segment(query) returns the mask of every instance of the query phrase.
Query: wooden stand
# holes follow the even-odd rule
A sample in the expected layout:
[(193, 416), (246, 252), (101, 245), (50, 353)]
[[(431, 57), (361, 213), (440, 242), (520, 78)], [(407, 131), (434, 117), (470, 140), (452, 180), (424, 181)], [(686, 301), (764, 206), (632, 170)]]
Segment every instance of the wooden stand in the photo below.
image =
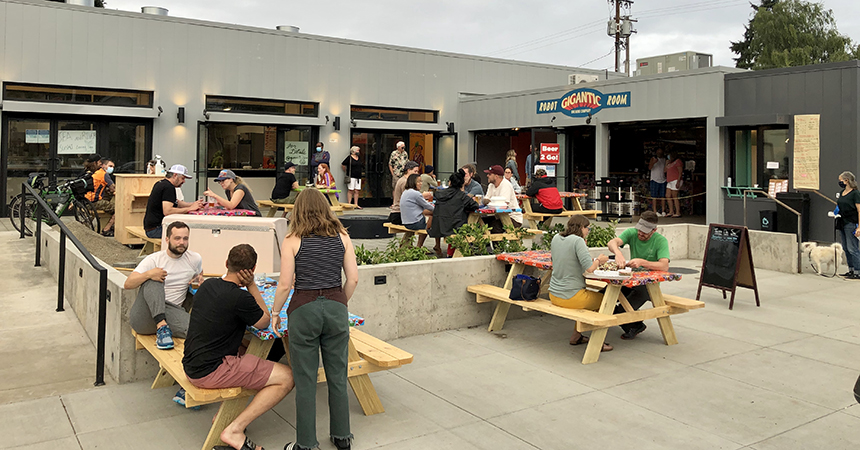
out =
[(733, 309), (734, 300), (737, 287), (744, 287), (754, 290), (756, 306), (760, 308), (760, 302), (752, 257), (748, 231), (747, 227), (719, 224), (710, 224), (696, 300), (700, 298), (702, 287), (706, 286), (721, 290), (725, 300), (727, 291), (732, 293), (728, 309)]
[(161, 175), (126, 174), (115, 174), (116, 187), (115, 204), (115, 239), (122, 244), (144, 244), (143, 240), (128, 233), (126, 227), (142, 227), (149, 195), (155, 183), (166, 177)]

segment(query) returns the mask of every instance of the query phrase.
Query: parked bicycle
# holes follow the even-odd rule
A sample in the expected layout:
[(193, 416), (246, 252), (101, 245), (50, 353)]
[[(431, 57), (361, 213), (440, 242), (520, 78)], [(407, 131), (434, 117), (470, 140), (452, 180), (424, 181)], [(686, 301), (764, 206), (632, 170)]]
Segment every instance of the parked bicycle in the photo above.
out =
[[(73, 179), (58, 185), (44, 184), (47, 178), (44, 173), (30, 173), (27, 183), (39, 192), (40, 196), (53, 210), (60, 217), (68, 211), (73, 213), (76, 221), (95, 231), (100, 230), (99, 217), (92, 203), (85, 198), (87, 182), (84, 177)], [(36, 218), (37, 200), (29, 195), (22, 203), (22, 194), (17, 194), (9, 204), (10, 219), (16, 230), (21, 232), (21, 216), (34, 220), (41, 220), (49, 225), (55, 225), (47, 213), (43, 212), (40, 218)], [(25, 235), (31, 236), (33, 231), (25, 220)]]

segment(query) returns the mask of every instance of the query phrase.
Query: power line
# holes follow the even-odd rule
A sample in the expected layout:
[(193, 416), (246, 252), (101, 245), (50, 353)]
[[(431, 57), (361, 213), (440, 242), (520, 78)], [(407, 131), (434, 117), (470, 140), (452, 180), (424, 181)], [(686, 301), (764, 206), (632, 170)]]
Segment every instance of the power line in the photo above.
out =
[(603, 24), (603, 20), (597, 21), (582, 25), (557, 33), (540, 38), (525, 42), (489, 53), (489, 55), (508, 52), (519, 48), (525, 46), (538, 43), (568, 34), (597, 26)]
[(587, 65), (609, 56), (615, 51), (614, 46), (613, 47), (609, 52), (604, 55), (589, 61), (576, 66), (574, 67), (583, 67)]

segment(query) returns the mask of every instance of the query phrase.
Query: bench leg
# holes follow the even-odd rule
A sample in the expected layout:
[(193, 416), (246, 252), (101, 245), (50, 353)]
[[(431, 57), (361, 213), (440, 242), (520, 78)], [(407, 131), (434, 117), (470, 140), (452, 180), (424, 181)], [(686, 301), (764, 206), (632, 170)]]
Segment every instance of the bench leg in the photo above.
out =
[(413, 245), (411, 241), (415, 234), (414, 232), (404, 232), (404, 235), (401, 241), (400, 247), (402, 248)]
[(277, 212), (277, 208), (273, 207), (270, 207), (267, 214), (267, 217), (275, 217), (275, 216)]
[(151, 384), (151, 389), (156, 389), (173, 386), (175, 382), (174, 378), (164, 368), (160, 367), (158, 372), (152, 385)]
[(155, 252), (154, 248), (154, 244), (148, 241), (144, 241), (144, 245), (139, 254), (139, 256), (145, 256)]
[(249, 398), (242, 398), (229, 400), (222, 402), (212, 424), (206, 439), (201, 450), (210, 450), (217, 445), (227, 445), (220, 440), (220, 434), (246, 407), (249, 402)]
[[(666, 345), (674, 345), (678, 343), (672, 322), (669, 316), (657, 318), (657, 320)], [(658, 283), (647, 284), (647, 289), (653, 304), (656, 307), (665, 305), (665, 303)]]
[[(384, 408), (368, 374), (364, 374), (351, 377), (348, 377), (348, 381), (365, 415), (372, 415), (385, 412)], [(351, 337), (349, 343), (348, 358), (350, 362), (360, 361), (361, 359), (353, 343)]]
[(509, 310), (511, 305), (510, 303), (502, 301), (497, 301), (496, 309), (495, 310), (491, 321), (489, 325), (488, 330), (490, 332), (501, 330), (503, 327)]
[[(608, 328), (602, 328), (593, 331), (590, 336), (586, 350), (582, 360), (582, 364), (590, 364), (598, 361), (604, 343)], [(610, 284), (606, 288), (601, 306), (598, 312), (602, 314), (613, 314), (616, 303), (621, 291), (621, 285)]]

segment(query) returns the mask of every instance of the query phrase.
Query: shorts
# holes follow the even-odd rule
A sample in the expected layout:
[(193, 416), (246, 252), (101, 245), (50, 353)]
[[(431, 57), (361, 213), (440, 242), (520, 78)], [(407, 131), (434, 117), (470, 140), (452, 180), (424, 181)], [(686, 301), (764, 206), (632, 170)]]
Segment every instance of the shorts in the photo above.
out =
[(291, 191), (288, 197), (277, 199), (271, 199), (273, 203), (280, 204), (294, 204), (298, 193), (297, 191)]
[(228, 355), (224, 357), (221, 364), (211, 373), (199, 379), (188, 378), (195, 387), (206, 389), (215, 389), (237, 387), (259, 390), (266, 386), (274, 368), (275, 362), (265, 360), (253, 355), (245, 354), (241, 356)]
[(552, 305), (572, 309), (583, 309), (595, 311), (600, 308), (603, 298), (604, 293), (592, 291), (587, 289), (581, 289), (572, 297), (566, 299), (557, 297), (551, 293), (549, 294)]
[(676, 191), (680, 190), (679, 189), (679, 180), (675, 180), (667, 183), (666, 187), (671, 190)]
[(357, 178), (354, 178), (350, 177), (348, 185), (347, 190), (361, 190), (361, 183), (362, 185), (361, 179)]
[(96, 201), (93, 205), (96, 210), (101, 210), (108, 214), (113, 215), (115, 212), (115, 202), (113, 198), (109, 199), (111, 200), (103, 199)]
[(409, 224), (404, 224), (405, 228), (409, 229), (410, 230), (422, 230), (426, 229), (426, 218), (422, 216), (420, 220), (417, 222)]
[(664, 182), (662, 183), (651, 180), (650, 183), (650, 193), (651, 197), (656, 199), (665, 198), (667, 183)]

